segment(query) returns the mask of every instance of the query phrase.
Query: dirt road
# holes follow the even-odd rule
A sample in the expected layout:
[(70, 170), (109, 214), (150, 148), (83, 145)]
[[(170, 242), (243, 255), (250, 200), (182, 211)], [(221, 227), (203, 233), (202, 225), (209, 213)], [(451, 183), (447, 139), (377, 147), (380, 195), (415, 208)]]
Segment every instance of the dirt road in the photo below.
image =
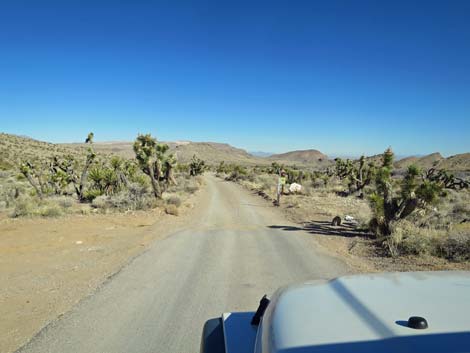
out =
[(79, 303), (75, 308), (47, 327), (20, 351), (25, 352), (36, 352), (139, 353), (150, 352), (175, 353), (198, 352), (201, 330), (205, 320), (218, 316), (225, 311), (251, 311), (256, 309), (260, 297), (266, 293), (270, 294), (279, 287), (292, 282), (333, 277), (349, 272), (347, 266), (340, 261), (325, 254), (316, 243), (311, 234), (288, 230), (290, 225), (279, 212), (263, 200), (250, 194), (238, 185), (208, 176), (206, 191), (202, 199), (197, 217), (186, 229), (154, 243), (145, 253), (138, 257), (105, 284), (93, 295)]

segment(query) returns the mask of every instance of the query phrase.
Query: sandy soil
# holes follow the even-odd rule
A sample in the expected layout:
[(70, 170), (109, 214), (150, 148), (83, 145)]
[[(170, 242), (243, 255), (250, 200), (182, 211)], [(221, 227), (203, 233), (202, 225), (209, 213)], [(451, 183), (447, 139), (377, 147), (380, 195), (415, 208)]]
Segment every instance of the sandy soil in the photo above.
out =
[(0, 352), (11, 352), (25, 343), (37, 332), (49, 322), (67, 311), (81, 299), (94, 291), (105, 279), (113, 274), (123, 266), (132, 258), (146, 250), (149, 244), (156, 239), (162, 238), (181, 229), (197, 210), (192, 206), (199, 201), (200, 191), (188, 199), (180, 208), (181, 214), (177, 217), (166, 214), (159, 210), (121, 214), (95, 215), (76, 215), (53, 219), (32, 218), (28, 219), (18, 219), (0, 218), (0, 307)]
[[(351, 198), (345, 198), (327, 194), (310, 196), (296, 195), (287, 195), (283, 196), (279, 210), (292, 222), (298, 225), (298, 229), (308, 232), (313, 235), (318, 244), (322, 246), (326, 251), (339, 257), (357, 272), (381, 272), (414, 271), (463, 270), (470, 270), (470, 262), (450, 262), (445, 259), (431, 256), (402, 256), (394, 258), (386, 255), (369, 235), (356, 230), (352, 224), (344, 224), (340, 226), (332, 226), (331, 222), (334, 216), (349, 214), (360, 222), (364, 222), (370, 218), (370, 212), (364, 202)], [(264, 194), (259, 195), (259, 191), (241, 183), (246, 187), (263, 198), (272, 201), (272, 196)]]

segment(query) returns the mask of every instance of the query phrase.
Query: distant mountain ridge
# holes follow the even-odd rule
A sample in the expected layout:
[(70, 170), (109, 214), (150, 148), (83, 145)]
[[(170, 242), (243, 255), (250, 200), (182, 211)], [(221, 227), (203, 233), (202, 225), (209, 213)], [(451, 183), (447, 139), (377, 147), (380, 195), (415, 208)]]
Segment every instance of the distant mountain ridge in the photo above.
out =
[(248, 153), (256, 157), (259, 157), (264, 158), (272, 156), (274, 153), (259, 151), (249, 151)]
[(331, 163), (328, 158), (328, 156), (319, 151), (315, 149), (310, 149), (306, 150), (300, 150), (292, 151), (284, 153), (271, 155), (268, 159), (272, 161), (276, 161), (283, 162), (287, 161), (297, 163), (305, 164), (326, 165)]
[[(242, 149), (234, 147), (226, 143), (208, 142), (197, 142), (185, 141), (167, 142), (161, 141), (169, 145), (170, 151), (176, 154), (178, 160), (182, 163), (188, 163), (194, 155), (206, 161), (206, 163), (214, 165), (223, 161), (226, 163), (234, 163), (248, 165), (268, 165), (274, 162), (289, 165), (304, 165), (312, 167), (316, 167), (331, 164), (326, 155), (315, 149), (310, 150), (296, 151), (266, 156), (257, 156)], [(104, 153), (111, 153), (119, 155), (126, 158), (134, 158), (134, 153), (132, 148), (133, 142), (95, 142), (93, 145), (96, 151)], [(79, 146), (84, 145), (79, 143), (63, 144), (69, 146)]]
[[(176, 154), (179, 162), (188, 163), (194, 154), (203, 159), (209, 164), (215, 165), (221, 162), (248, 165), (269, 165), (273, 162), (287, 165), (322, 169), (333, 164), (333, 161), (320, 151), (315, 149), (294, 151), (272, 155), (265, 157), (255, 156), (242, 149), (234, 147), (226, 143), (206, 142), (177, 141), (173, 142), (167, 142), (172, 152)], [(9, 169), (24, 160), (34, 160), (38, 158), (49, 158), (55, 155), (59, 155), (83, 153), (86, 144), (79, 143), (55, 144), (36, 140), (29, 137), (10, 134), (0, 133), (0, 169)], [(403, 169), (414, 163), (425, 170), (432, 167), (470, 174), (470, 153), (462, 153), (445, 158), (438, 152), (427, 155), (407, 157), (395, 161), (395, 168)], [(126, 158), (134, 158), (133, 143), (128, 141), (110, 141), (106, 142), (97, 142), (93, 144), (94, 149), (99, 153), (119, 155)], [(381, 155), (367, 157), (368, 161), (373, 162), (379, 166), (381, 162)]]

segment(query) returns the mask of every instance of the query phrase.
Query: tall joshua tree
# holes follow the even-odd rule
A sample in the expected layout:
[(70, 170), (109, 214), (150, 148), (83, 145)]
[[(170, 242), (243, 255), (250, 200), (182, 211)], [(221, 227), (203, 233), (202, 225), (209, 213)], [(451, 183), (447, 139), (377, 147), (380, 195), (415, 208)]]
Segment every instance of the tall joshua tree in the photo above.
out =
[(401, 188), (395, 192), (394, 188), (394, 184), (391, 176), (394, 154), (389, 147), (383, 155), (382, 167), (377, 170), (376, 177), (376, 190), (371, 196), (371, 204), (375, 217), (370, 224), (376, 233), (387, 235), (391, 235), (391, 224), (395, 221), (406, 218), (413, 213), (416, 209), (425, 207), (428, 204), (435, 202), (440, 194), (441, 188), (437, 183), (424, 180), (420, 178), (421, 173), (418, 167), (410, 165), (401, 183), (397, 183)]
[(349, 185), (350, 193), (356, 192), (361, 194), (364, 188), (371, 183), (375, 174), (376, 169), (373, 163), (366, 163), (365, 156), (361, 156), (358, 165), (355, 165), (352, 161), (348, 159), (344, 161), (340, 158), (335, 159), (336, 164), (335, 167), (336, 175), (341, 179), (349, 178)]
[(205, 169), (205, 164), (204, 160), (200, 159), (195, 155), (194, 154), (190, 162), (190, 176), (195, 176), (199, 175), (203, 173)]
[(156, 198), (162, 198), (162, 189), (160, 185), (160, 180), (163, 176), (163, 166), (167, 157), (166, 154), (169, 148), (168, 145), (158, 143), (156, 139), (149, 134), (144, 135), (138, 135), (134, 143), (133, 147), (139, 166), (144, 173), (149, 176), (154, 194)]
[(38, 168), (37, 168), (30, 162), (25, 162), (20, 165), (20, 170), (22, 174), (26, 177), (28, 181), (35, 190), (37, 195), (42, 199), (43, 198), (44, 190), (44, 186), (42, 182), (41, 175)]
[(67, 156), (61, 160), (55, 156), (51, 164), (50, 168), (53, 178), (59, 177), (66, 185), (70, 182), (72, 183), (76, 194), (79, 201), (82, 202), (86, 201), (85, 190), (88, 176), (88, 172), (96, 157), (96, 154), (91, 146), (93, 142), (93, 133), (90, 132), (85, 142), (88, 145), (85, 163), (80, 173), (79, 171), (80, 165), (73, 156)]

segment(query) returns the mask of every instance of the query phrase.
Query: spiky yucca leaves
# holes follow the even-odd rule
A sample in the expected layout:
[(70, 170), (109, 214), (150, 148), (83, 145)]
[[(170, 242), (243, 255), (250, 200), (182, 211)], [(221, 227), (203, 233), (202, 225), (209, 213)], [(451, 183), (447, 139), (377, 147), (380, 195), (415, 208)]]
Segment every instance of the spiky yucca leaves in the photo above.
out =
[(436, 201), (440, 195), (441, 187), (434, 182), (424, 181), (420, 178), (421, 172), (417, 166), (411, 165), (400, 184), (400, 190), (396, 193), (393, 189), (394, 185), (392, 177), (393, 160), (394, 156), (392, 151), (389, 147), (384, 153), (382, 167), (378, 169), (375, 180), (376, 188), (375, 192), (370, 197), (370, 204), (375, 216), (371, 221), (371, 228), (376, 234), (387, 235), (391, 234), (391, 223), (405, 218), (412, 214), (416, 209), (421, 208)]
[(194, 154), (189, 165), (190, 167), (190, 176), (195, 176), (199, 175), (203, 173), (205, 169), (205, 162), (201, 159), (200, 159), (195, 155)]
[(97, 190), (102, 194), (111, 194), (117, 192), (119, 189), (119, 182), (118, 177), (116, 173), (113, 169), (107, 167), (99, 166), (94, 166), (89, 173), (89, 178), (92, 183), (92, 189)]
[(130, 162), (123, 159), (117, 156), (113, 156), (110, 161), (110, 165), (116, 176), (116, 188), (119, 189), (124, 186), (128, 188), (129, 184), (128, 176), (135, 175), (135, 169)]

